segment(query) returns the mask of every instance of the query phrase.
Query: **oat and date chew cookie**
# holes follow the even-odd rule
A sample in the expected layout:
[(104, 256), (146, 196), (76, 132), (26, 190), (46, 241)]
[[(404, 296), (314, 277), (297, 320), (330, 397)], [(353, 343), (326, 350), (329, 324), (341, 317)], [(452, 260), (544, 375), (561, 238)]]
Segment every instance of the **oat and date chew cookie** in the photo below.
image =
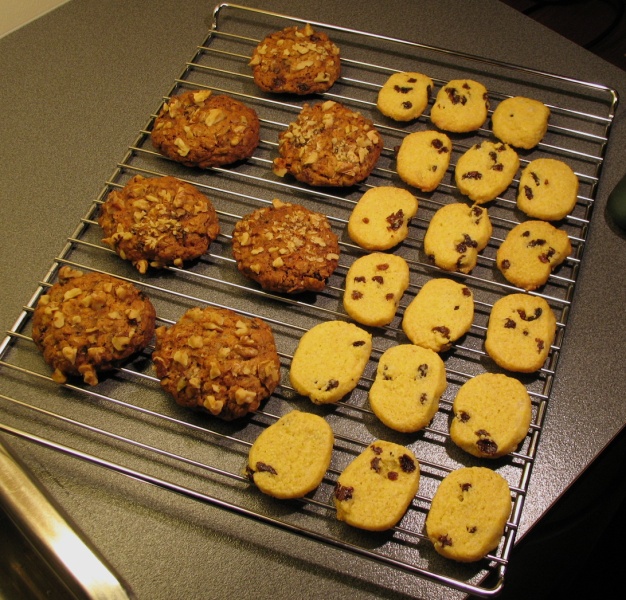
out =
[(367, 178), (377, 162), (383, 147), (383, 140), (370, 119), (336, 102), (329, 100), (313, 105), (305, 104), (297, 118), (279, 136), (279, 157), (274, 160), (273, 169), (275, 174), (282, 177), (288, 172), (298, 180), (313, 186), (351, 186)]
[(377, 108), (384, 115), (401, 122), (410, 121), (418, 118), (427, 107), (433, 85), (432, 78), (417, 72), (399, 72), (390, 76), (379, 91), (377, 99)]
[(405, 189), (392, 186), (377, 186), (367, 190), (356, 204), (350, 216), (348, 223), (348, 233), (351, 239), (362, 248), (369, 250), (387, 250), (401, 243), (408, 235), (408, 229), (410, 221), (418, 212), (418, 201), (416, 197)]
[(453, 404), (454, 417), (450, 425), (450, 435), (453, 442), (471, 455), (481, 458), (497, 458), (513, 452), (527, 435), (532, 416), (531, 400), (525, 386), (518, 380), (503, 374), (482, 373), (464, 383), (458, 391)]
[(215, 95), (209, 90), (196, 90), (182, 93), (171, 98), (163, 106), (155, 120), (151, 134), (152, 143), (157, 150), (166, 157), (190, 167), (206, 168), (227, 165), (250, 157), (258, 145), (260, 137), (260, 124), (256, 112), (239, 101), (224, 95)]
[(497, 548), (503, 535), (512, 507), (511, 496), (507, 481), (493, 470), (483, 467), (464, 467), (451, 472), (443, 479), (434, 496), (425, 524), (426, 532), (436, 551), (443, 556), (461, 562), (474, 562), (484, 557), (491, 551)]
[(446, 173), (450, 162), (452, 147), (451, 141), (446, 134), (435, 131), (421, 131), (412, 133), (404, 137), (397, 154), (396, 166), (398, 175), (404, 182), (425, 192), (429, 192), (435, 190), (442, 180)]
[(262, 286), (266, 290), (284, 293), (297, 293), (307, 291), (321, 291), (337, 266), (340, 251), (337, 237), (332, 230), (326, 216), (296, 204), (284, 203), (276, 199), (271, 204), (243, 217), (234, 227), (232, 241), (233, 252), (239, 271)]
[(355, 388), (368, 362), (372, 347), (372, 335), (355, 325), (344, 321), (326, 321), (314, 326), (301, 337), (293, 357), (290, 370), (290, 382), (298, 393), (308, 397), (316, 404), (327, 404), (337, 402)]
[(375, 380), (370, 389), (369, 402), (373, 412), (384, 424), (392, 429), (405, 433), (411, 433), (424, 428), (429, 424), (438, 409), (440, 398), (447, 386), (445, 365), (439, 355), (432, 350), (409, 344), (400, 344), (387, 349), (380, 358)]
[(289, 27), (271, 34), (261, 41), (254, 51), (249, 64), (252, 68), (253, 78), (258, 87), (264, 91), (275, 93), (291, 93), (301, 95), (326, 92), (340, 76), (341, 69), (339, 48), (322, 32), (315, 31), (308, 23), (302, 28)]
[(453, 272), (470, 273), (476, 265), (479, 252), (485, 248), (488, 243), (492, 233), (492, 228), (487, 209), (477, 205), (469, 206), (463, 203), (453, 203), (442, 206), (432, 217), (424, 238), (424, 250), (428, 257), (441, 269)]
[(293, 410), (280, 418), (261, 433), (250, 448), (246, 472), (250, 478), (263, 493), (282, 499), (299, 498), (318, 488), (330, 464), (334, 439), (331, 427), (323, 418), (314, 414)]
[(455, 168), (455, 182), (460, 192), (479, 204), (489, 202), (505, 191), (511, 183), (519, 167), (519, 158), (515, 150), (506, 144), (498, 142), (483, 141), (473, 146), (460, 157)]
[(193, 186), (171, 176), (148, 178), (136, 175), (120, 190), (113, 190), (102, 205), (98, 221), (106, 236), (102, 241), (113, 248), (121, 258), (131, 261), (140, 273), (145, 274), (149, 267), (160, 268), (169, 265), (182, 267), (185, 262), (202, 256), (219, 233), (219, 221), (211, 201)]
[(156, 330), (156, 345), (152, 356), (157, 376), (161, 381), (161, 386), (172, 395), (179, 405), (205, 411), (224, 420), (230, 420), (244, 416), (258, 408), (262, 400), (270, 396), (280, 381), (280, 364), (271, 328), (259, 318), (249, 318), (228, 309), (195, 307), (187, 311), (176, 324), (168, 328), (162, 326)]
[(488, 92), (483, 84), (469, 79), (458, 79), (450, 81), (440, 89), (437, 95), (430, 114), (433, 124), (445, 131), (461, 133), (477, 130), (486, 122), (489, 105)]
[(373, 531), (384, 531), (393, 527), (402, 519), (418, 490), (420, 475), (419, 463), (411, 450), (401, 445), (382, 440), (377, 440), (371, 444), (348, 465), (339, 476), (336, 484), (333, 498), (337, 513), (337, 519), (357, 528)]
[(496, 263), (500, 271), (509, 282), (528, 291), (534, 290), (545, 284), (553, 270), (564, 261), (573, 250), (567, 232), (556, 228), (546, 221), (533, 220), (520, 223), (510, 230), (498, 249), (496, 256)]
[(547, 131), (550, 109), (539, 101), (524, 97), (512, 97), (504, 100), (497, 106), (492, 115), (492, 127), (494, 135), (500, 140), (515, 147), (525, 149), (532, 149), (539, 143)]
[(108, 275), (94, 272), (85, 274), (65, 266), (59, 270), (59, 281), (40, 297), (33, 315), (32, 337), (47, 363), (53, 368), (52, 380), (63, 384), (69, 376), (79, 376), (89, 385), (98, 384), (98, 373), (109, 370), (147, 346), (154, 334), (156, 312), (150, 300), (132, 284)]
[(510, 371), (528, 373), (538, 371), (544, 364), (556, 335), (556, 318), (547, 301), (540, 297), (522, 293), (508, 294), (495, 302), (490, 313), (485, 342), (485, 349), (488, 355), (501, 367)]

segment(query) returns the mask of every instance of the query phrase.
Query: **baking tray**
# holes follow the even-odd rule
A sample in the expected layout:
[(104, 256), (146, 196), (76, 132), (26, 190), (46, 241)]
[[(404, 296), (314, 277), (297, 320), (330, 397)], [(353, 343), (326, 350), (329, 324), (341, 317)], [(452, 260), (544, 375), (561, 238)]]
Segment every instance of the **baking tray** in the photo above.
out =
[[(73, 231), (0, 346), (0, 430), (11, 435), (243, 516), (416, 576), (414, 594), (420, 594), (420, 577), (461, 592), (486, 597), (497, 595), (502, 589), (545, 419), (549, 417), (550, 394), (565, 333), (617, 101), (617, 93), (610, 88), (495, 60), (315, 21), (308, 22), (327, 33), (342, 50), (342, 77), (328, 93), (308, 99), (264, 94), (255, 87), (247, 62), (254, 46), (271, 31), (306, 22), (296, 17), (226, 3), (215, 6), (211, 30), (168, 90), (155, 90), (155, 109)], [(558, 319), (557, 335), (544, 368), (532, 375), (517, 375), (532, 396), (533, 418), (527, 437), (515, 453), (492, 462), (467, 456), (450, 441), (448, 431), (452, 402), (460, 385), (479, 373), (500, 371), (482, 349), (490, 308), (499, 297), (519, 290), (503, 280), (495, 265), (495, 251), (510, 229), (525, 218), (515, 205), (516, 183), (488, 206), (494, 233), (471, 275), (443, 273), (423, 254), (422, 241), (431, 216), (442, 204), (462, 200), (452, 181), (455, 162), (475, 142), (491, 138), (490, 121), (474, 134), (450, 135), (454, 146), (450, 168), (436, 192), (417, 194), (420, 207), (407, 239), (394, 251), (408, 261), (412, 280), (394, 321), (388, 327), (373, 329), (373, 355), (357, 388), (335, 406), (317, 406), (296, 394), (288, 382), (289, 363), (301, 335), (315, 324), (327, 319), (348, 319), (341, 305), (345, 275), (351, 263), (365, 252), (350, 241), (345, 228), (352, 209), (365, 190), (378, 185), (404, 186), (395, 172), (394, 150), (407, 133), (431, 127), (428, 110), (415, 122), (400, 125), (385, 118), (375, 109), (377, 92), (390, 74), (408, 69), (432, 76), (436, 89), (452, 78), (470, 77), (487, 85), (492, 111), (500, 100), (516, 94), (541, 99), (551, 110), (549, 130), (538, 148), (520, 154), (521, 166), (538, 157), (561, 158), (579, 175), (580, 187), (576, 208), (559, 226), (567, 230), (574, 248), (570, 257), (536, 293), (547, 299)], [(159, 325), (172, 325), (190, 306), (223, 306), (267, 321), (274, 331), (282, 365), (282, 384), (258, 412), (232, 424), (179, 408), (160, 388), (150, 362), (150, 348), (91, 388), (74, 381), (58, 387), (30, 338), (31, 315), (39, 297), (54, 283), (61, 265), (108, 273), (136, 283), (155, 303)], [(473, 290), (477, 309), (471, 331), (443, 355), (449, 384), (431, 425), (416, 434), (399, 434), (379, 423), (367, 405), (367, 395), (380, 355), (390, 346), (407, 341), (400, 327), (402, 312), (426, 281), (442, 275), (463, 281)], [(102, 244), (97, 219), (99, 207), (111, 190), (119, 188), (135, 175), (173, 175), (193, 184), (211, 198), (219, 214), (222, 232), (204, 257), (185, 269), (171, 268), (143, 276)], [(230, 247), (230, 234), (238, 218), (276, 199), (300, 203), (327, 215), (342, 244), (339, 266), (322, 293), (289, 297), (265, 292), (238, 273)], [(311, 188), (271, 173), (279, 134), (295, 118), (305, 101), (336, 100), (372, 118), (386, 143), (376, 169), (364, 183), (344, 190)], [(170, 95), (188, 89), (207, 89), (236, 97), (255, 109), (261, 120), (261, 142), (251, 159), (231, 167), (197, 170), (173, 163), (153, 151), (149, 136), (155, 114)], [(458, 565), (437, 555), (423, 533), (424, 521), (440, 479), (457, 467), (487, 465), (507, 479), (514, 505), (500, 546), (479, 563)], [(284, 502), (262, 496), (242, 473), (249, 447), (262, 429), (293, 408), (322, 414), (333, 427), (336, 439), (331, 466), (319, 488), (301, 501)], [(338, 473), (369, 443), (380, 438), (404, 444), (413, 450), (421, 463), (420, 489), (401, 523), (383, 535), (355, 530), (336, 520), (331, 496)]]

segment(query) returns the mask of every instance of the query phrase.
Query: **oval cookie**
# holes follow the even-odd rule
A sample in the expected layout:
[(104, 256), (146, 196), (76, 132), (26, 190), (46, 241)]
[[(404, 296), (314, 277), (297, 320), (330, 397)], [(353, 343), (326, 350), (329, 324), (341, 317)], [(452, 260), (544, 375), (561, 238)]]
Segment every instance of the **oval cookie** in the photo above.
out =
[(481, 83), (468, 79), (459, 79), (450, 81), (439, 90), (431, 111), (431, 120), (439, 129), (459, 133), (477, 130), (484, 124), (487, 118), (489, 103), (487, 89)]
[(401, 72), (391, 75), (379, 91), (377, 99), (377, 108), (383, 114), (397, 121), (410, 121), (419, 117), (427, 107), (431, 91), (433, 87), (433, 82), (431, 78), (423, 74), (415, 72)]
[(399, 176), (404, 182), (425, 192), (430, 192), (437, 188), (446, 173), (450, 160), (452, 148), (452, 143), (446, 134), (428, 130), (410, 133), (403, 139), (397, 154), (397, 171)]
[(419, 464), (413, 453), (406, 447), (379, 439), (371, 444), (346, 467), (337, 480), (333, 499), (337, 510), (337, 518), (355, 527), (372, 531), (381, 531), (389, 529), (400, 521), (418, 490), (420, 474)]
[(539, 101), (529, 98), (518, 96), (505, 99), (499, 103), (492, 115), (492, 126), (494, 135), (500, 140), (515, 147), (526, 149), (532, 149), (540, 142), (547, 130), (550, 113), (549, 108)]

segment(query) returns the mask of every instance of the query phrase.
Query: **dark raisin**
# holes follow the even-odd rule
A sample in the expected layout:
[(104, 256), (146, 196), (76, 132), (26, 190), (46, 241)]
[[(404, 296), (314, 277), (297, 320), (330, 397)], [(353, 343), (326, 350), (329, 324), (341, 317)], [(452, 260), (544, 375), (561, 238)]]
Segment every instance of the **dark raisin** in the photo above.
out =
[(256, 463), (256, 471), (259, 472), (268, 472), (274, 475), (277, 475), (277, 472), (272, 466), (265, 463), (259, 461), (259, 462)]
[(477, 441), (477, 446), (479, 450), (482, 454), (490, 456), (496, 454), (498, 447), (496, 443), (492, 440), (482, 438)]
[(452, 539), (446, 534), (444, 535), (439, 536), (438, 540), (442, 547), (448, 546), (452, 546), (453, 544)]
[(398, 230), (403, 224), (404, 220), (404, 214), (401, 208), (395, 213), (390, 214), (386, 219), (389, 224), (387, 228), (392, 231)]
[(365, 343), (366, 342), (362, 340), (358, 340), (352, 343), (353, 347), (359, 347), (364, 345)]
[(417, 82), (417, 79), (412, 77), (407, 80), (408, 83), (413, 83)]
[(549, 248), (548, 252), (542, 254), (538, 257), (541, 262), (545, 263), (549, 263), (551, 258), (556, 252), (557, 251), (553, 248)]
[(528, 200), (532, 200), (534, 197), (534, 195), (532, 189), (528, 186), (524, 186), (524, 193), (526, 197)]
[(478, 180), (482, 179), (482, 175), (480, 172), (476, 171), (471, 171), (467, 172), (462, 175), (462, 179), (471, 179)]
[(356, 290), (352, 292), (351, 296), (353, 300), (358, 300), (362, 298), (363, 296), (363, 295), (360, 291), (356, 291)]
[(461, 489), (463, 492), (467, 492), (472, 487), (471, 483), (462, 483), (464, 484), (460, 484)]
[(540, 246), (540, 247), (546, 244), (546, 239), (542, 239), (538, 238), (540, 239), (535, 239), (530, 241), (527, 245), (527, 247), (533, 247)]
[(378, 455), (382, 454), (383, 451), (381, 447), (375, 445), (371, 445), (370, 447), (373, 452)]
[(538, 186), (540, 185), (540, 179), (536, 173), (535, 172), (531, 172), (530, 175), (532, 178), (535, 184)]
[(388, 301), (394, 300), (394, 294), (392, 293), (388, 293), (387, 295), (386, 293), (385, 299)]
[(531, 231), (527, 230), (522, 233), (522, 237), (528, 237), (530, 236), (530, 232)]
[(408, 101), (406, 101), (402, 103), (402, 107), (407, 110), (411, 109), (413, 105), (412, 102)]
[(493, 170), (498, 172), (502, 172), (504, 168), (503, 164), (501, 163), (496, 163), (490, 168)]
[(362, 219), (362, 222), (366, 224), (368, 224), (370, 222), (369, 218), (366, 217)]
[(436, 149), (441, 149), (444, 145), (442, 141), (440, 139), (436, 138), (431, 141), (431, 145)]
[(472, 534), (476, 533), (477, 529), (476, 525), (471, 527), (466, 527), (468, 533)]
[(403, 472), (408, 473), (414, 472), (416, 469), (415, 461), (407, 454), (402, 454), (399, 459), (400, 466)]
[(389, 266), (389, 264), (387, 263), (383, 263), (376, 266), (377, 270), (381, 270), (384, 271), (388, 270)]
[(326, 386), (325, 391), (330, 391), (333, 389), (337, 388), (339, 385), (339, 384), (338, 380), (334, 379), (330, 379), (332, 380), (329, 380)]
[(395, 91), (402, 94), (406, 94), (413, 90), (413, 88), (411, 87), (402, 87), (397, 85), (393, 87)]
[(383, 284), (384, 282), (384, 280), (382, 276), (378, 275), (373, 277), (372, 276), (372, 281), (377, 282), (375, 283)]
[(380, 471), (380, 467), (381, 459), (378, 455), (371, 460), (370, 464), (370, 468), (376, 472), (379, 473)]
[(420, 378), (423, 378), (427, 376), (428, 372), (429, 369), (428, 364), (424, 363), (425, 364), (421, 364), (418, 368), (418, 373)]
[(433, 327), (432, 330), (434, 332), (438, 332), (442, 334), (442, 336), (448, 339), (450, 338), (450, 331), (448, 327), (444, 326)]
[(516, 323), (513, 319), (509, 318), (507, 318), (504, 325), (505, 328), (514, 329), (517, 327)]
[(465, 105), (467, 101), (467, 97), (462, 95), (458, 93), (456, 89), (452, 87), (446, 87), (445, 90), (451, 103), (455, 105), (460, 103), (461, 105)]
[(469, 413), (468, 413), (464, 411), (460, 411), (459, 415), (458, 416), (459, 420), (464, 423), (468, 421), (469, 421), (470, 417)]
[(354, 277), (354, 282), (358, 282), (365, 283), (366, 281), (366, 277), (364, 276), (356, 276), (358, 277)]
[(529, 316), (527, 315), (526, 311), (522, 309), (518, 309), (517, 311), (521, 318), (526, 321), (528, 322), (533, 321), (541, 317), (543, 311), (540, 307), (536, 307), (534, 311), (533, 315)]
[(502, 269), (506, 270), (510, 268), (511, 264), (509, 260), (506, 259), (502, 261), (500, 265)]
[(490, 157), (492, 161), (497, 162), (498, 155), (497, 154), (495, 151), (491, 151), (490, 153), (489, 151), (489, 157)]
[(388, 479), (392, 481), (396, 481), (398, 478), (398, 473), (393, 471), (389, 471), (387, 475)]
[(542, 339), (536, 338), (536, 342), (539, 354), (541, 352), (542, 352), (545, 346), (545, 342)]
[(422, 405), (426, 404), (426, 403), (428, 400), (428, 396), (425, 392), (420, 395), (420, 399), (419, 400)]
[(334, 494), (338, 501), (343, 501), (350, 500), (354, 491), (354, 488), (350, 486), (343, 486), (337, 482), (335, 489)]
[(471, 296), (471, 292), (468, 287), (463, 287), (462, 290), (462, 294), (467, 297)]

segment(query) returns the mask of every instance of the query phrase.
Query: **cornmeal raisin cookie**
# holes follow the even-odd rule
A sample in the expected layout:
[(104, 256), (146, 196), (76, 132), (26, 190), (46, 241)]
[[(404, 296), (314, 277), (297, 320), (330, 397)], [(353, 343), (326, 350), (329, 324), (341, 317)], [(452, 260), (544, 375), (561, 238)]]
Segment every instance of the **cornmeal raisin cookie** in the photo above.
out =
[(230, 420), (244, 416), (258, 408), (262, 400), (271, 395), (280, 380), (280, 363), (271, 328), (259, 318), (249, 318), (228, 309), (194, 307), (186, 312), (176, 324), (168, 328), (162, 326), (156, 330), (156, 345), (152, 356), (157, 376), (161, 381), (161, 386), (172, 395), (179, 405), (205, 411), (224, 420)]
[(333, 432), (329, 424), (322, 417), (309, 413), (293, 410), (280, 418), (261, 433), (250, 448), (247, 467), (247, 474), (262, 492), (271, 496), (282, 499), (299, 498), (318, 488), (330, 464), (334, 440)]
[(519, 380), (502, 374), (482, 373), (464, 383), (458, 391), (453, 403), (454, 416), (450, 425), (450, 435), (453, 442), (469, 454), (482, 458), (498, 458), (515, 450), (528, 433), (532, 416), (531, 399), (525, 387)]
[(241, 273), (260, 284), (266, 290), (285, 293), (297, 293), (307, 291), (320, 291), (325, 287), (327, 278), (336, 270), (340, 251), (337, 237), (332, 230), (326, 216), (296, 204), (284, 203), (275, 198), (270, 206), (259, 209), (241, 219), (233, 229), (232, 244), (234, 257)]
[(433, 191), (441, 183), (449, 165), (452, 148), (452, 143), (446, 134), (434, 131), (421, 131), (411, 133), (404, 137), (397, 154), (396, 166), (399, 177), (406, 183), (425, 192)]
[(442, 130), (459, 133), (470, 132), (478, 129), (486, 122), (489, 106), (488, 92), (483, 84), (469, 79), (459, 79), (450, 81), (440, 89), (437, 95), (430, 114), (433, 124)]
[(301, 337), (293, 357), (290, 370), (290, 382), (298, 393), (308, 397), (316, 404), (336, 403), (355, 388), (368, 362), (372, 347), (372, 335), (351, 323), (340, 321), (327, 321), (314, 326)]
[(393, 320), (400, 301), (409, 284), (409, 268), (405, 259), (397, 255), (381, 253), (372, 253), (361, 257), (354, 261), (347, 273), (345, 292), (343, 298), (343, 305), (349, 316), (359, 323), (371, 326), (383, 326), (388, 324)]
[(410, 121), (418, 118), (427, 107), (433, 86), (433, 82), (431, 78), (423, 74), (415, 72), (399, 72), (390, 76), (379, 91), (377, 99), (377, 108), (384, 115), (401, 122)]
[(121, 258), (128, 260), (144, 275), (149, 267), (160, 268), (169, 265), (182, 267), (185, 262), (202, 256), (216, 238), (220, 230), (218, 217), (210, 200), (193, 186), (171, 176), (148, 178), (136, 175), (120, 190), (113, 190), (102, 205), (98, 221), (106, 236), (102, 241), (113, 248)]
[(500, 140), (515, 147), (525, 149), (532, 149), (539, 143), (547, 131), (550, 109), (539, 101), (529, 98), (517, 96), (505, 99), (497, 106), (492, 115), (492, 127), (494, 135)]
[(351, 239), (361, 247), (370, 250), (387, 250), (399, 244), (408, 236), (410, 220), (418, 213), (418, 199), (407, 190), (392, 186), (377, 186), (367, 190), (359, 200), (351, 213), (348, 223), (348, 233)]
[(499, 142), (483, 141), (471, 147), (458, 159), (455, 171), (455, 182), (460, 192), (479, 204), (489, 202), (505, 191), (511, 183), (519, 167), (519, 158), (515, 150), (506, 144)]
[(375, 381), (370, 388), (369, 402), (373, 412), (387, 427), (405, 433), (415, 432), (427, 426), (431, 421), (438, 409), (440, 398), (447, 386), (445, 365), (439, 355), (432, 350), (409, 344), (402, 344), (388, 348), (379, 359)]
[(438, 209), (431, 219), (424, 238), (424, 250), (427, 255), (438, 267), (447, 271), (456, 271), (464, 273), (470, 273), (476, 265), (478, 253), (486, 247), (492, 234), (492, 228), (487, 209), (476, 205), (470, 206), (463, 203), (450, 203)]
[(63, 384), (69, 376), (81, 376), (87, 385), (98, 384), (98, 373), (110, 370), (132, 355), (144, 349), (154, 335), (156, 312), (150, 300), (132, 284), (109, 275), (94, 272), (85, 274), (64, 265), (59, 271), (59, 280), (39, 300), (33, 314), (32, 337), (36, 345), (43, 354), (44, 359), (53, 369), (52, 380)]
[(573, 250), (567, 232), (556, 228), (548, 222), (537, 220), (523, 222), (517, 225), (510, 231), (498, 249), (496, 256), (496, 263), (500, 271), (509, 282), (528, 291), (534, 290), (545, 284), (553, 270), (564, 261)]
[(377, 440), (371, 444), (348, 465), (339, 476), (336, 484), (333, 498), (337, 513), (337, 519), (357, 528), (373, 531), (383, 531), (392, 528), (402, 519), (419, 488), (420, 470), (419, 464), (412, 451), (404, 446), (382, 440)]
[(530, 217), (543, 220), (552, 221), (563, 219), (572, 211), (576, 204), (579, 185), (578, 178), (572, 169), (564, 162), (556, 159), (538, 158), (529, 163), (523, 171), (520, 178), (517, 200), (517, 207)]
[(258, 145), (260, 138), (260, 124), (256, 112), (239, 101), (224, 95), (215, 95), (209, 90), (198, 90), (185, 92), (171, 98), (163, 106), (155, 120), (151, 134), (152, 143), (159, 152), (169, 158), (190, 167), (206, 168), (227, 165), (250, 157)]
[(501, 367), (510, 371), (529, 373), (539, 370), (545, 363), (556, 335), (556, 318), (547, 301), (540, 297), (522, 293), (513, 293), (505, 296), (494, 303), (490, 314), (485, 341), (485, 349), (488, 355)]
[(441, 482), (434, 496), (425, 524), (427, 534), (436, 551), (443, 556), (461, 562), (473, 562), (479, 560), (498, 547), (504, 532), (512, 507), (511, 496), (507, 481), (493, 470), (483, 467), (463, 467), (448, 474)]
[(456, 340), (462, 336), (470, 329), (474, 314), (474, 305), (473, 294), (467, 286), (447, 278), (438, 278), (427, 281), (405, 310), (402, 322), (403, 330), (412, 343), (437, 352), (447, 351)]
[(291, 93), (301, 95), (326, 92), (340, 76), (341, 69), (339, 48), (322, 32), (315, 31), (308, 23), (302, 28), (292, 26), (271, 34), (261, 41), (254, 51), (249, 64), (252, 68), (253, 78), (258, 87), (265, 91), (275, 93)]
[(313, 105), (305, 104), (297, 118), (279, 136), (279, 157), (274, 159), (273, 170), (276, 175), (282, 177), (288, 172), (298, 180), (313, 186), (350, 186), (367, 178), (377, 162), (383, 147), (383, 140), (371, 120), (334, 101), (329, 100)]

